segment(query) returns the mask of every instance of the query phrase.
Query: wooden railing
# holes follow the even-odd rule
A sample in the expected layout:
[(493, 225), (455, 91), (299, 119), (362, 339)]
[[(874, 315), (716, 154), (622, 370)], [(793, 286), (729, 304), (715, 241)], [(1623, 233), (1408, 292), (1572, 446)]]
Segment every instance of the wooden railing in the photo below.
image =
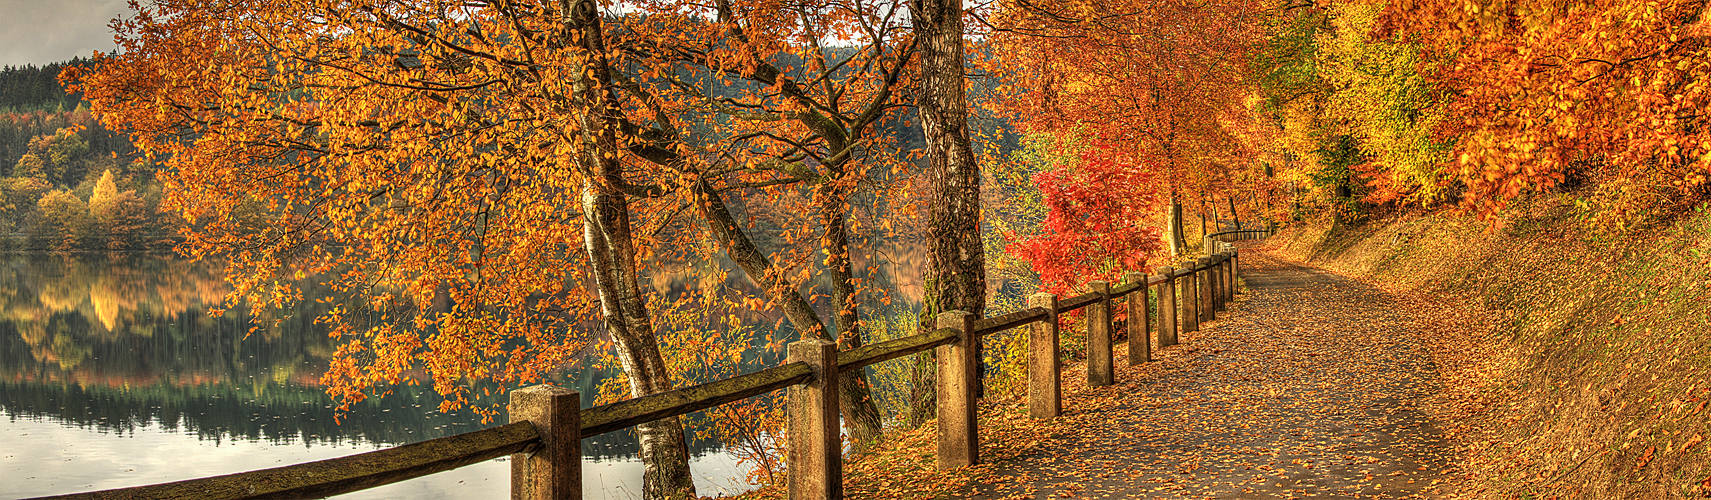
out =
[[(741, 376), (581, 410), (578, 392), (543, 384), (511, 391), (508, 406), (510, 424), (351, 456), (233, 474), (143, 486), (65, 495), (51, 498), (176, 498), (227, 499), (320, 497), (367, 489), (512, 454), (512, 498), (573, 499), (581, 497), (581, 439), (788, 388), (788, 489), (791, 498), (840, 498), (842, 485), (838, 378), (844, 372), (930, 349), (937, 349), (938, 468), (949, 469), (980, 463), (975, 399), (979, 337), (1023, 326), (1030, 327), (1027, 400), (1031, 417), (1049, 419), (1062, 413), (1058, 316), (1086, 308), (1086, 377), (1091, 386), (1113, 385), (1113, 300), (1125, 300), (1130, 365), (1150, 362), (1154, 334), (1160, 347), (1175, 345), (1181, 332), (1192, 332), (1223, 309), (1236, 290), (1236, 252), (1227, 242), (1269, 236), (1268, 228), (1209, 233), (1203, 241), (1210, 254), (1154, 274), (1126, 273), (1120, 286), (1101, 281), (1087, 283), (1088, 292), (1062, 299), (1045, 292), (1028, 297), (1028, 308), (983, 319), (961, 311), (942, 312), (931, 331), (839, 352), (832, 341), (812, 339), (790, 343), (785, 364)], [(1157, 287), (1157, 318), (1150, 318), (1147, 289)]]

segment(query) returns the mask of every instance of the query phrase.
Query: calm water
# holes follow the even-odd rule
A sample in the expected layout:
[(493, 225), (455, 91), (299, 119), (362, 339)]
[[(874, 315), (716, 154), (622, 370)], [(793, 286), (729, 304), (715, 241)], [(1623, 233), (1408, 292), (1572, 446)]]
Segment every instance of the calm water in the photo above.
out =
[[(317, 311), (303, 310), (276, 329), (244, 337), (250, 325), (241, 310), (220, 318), (208, 317), (207, 306), (219, 303), (226, 289), (213, 268), (169, 260), (14, 256), (0, 259), (0, 479), (0, 498), (22, 497), (136, 485), (244, 471), (349, 454), (482, 428), (479, 418), (467, 413), (446, 414), (433, 411), (440, 399), (430, 388), (406, 388), (389, 397), (364, 401), (337, 424), (328, 400), (316, 382), (334, 347), (309, 319)], [(493, 498), (508, 495), (508, 463), (501, 459), (347, 496), (351, 498)], [(638, 498), (642, 467), (634, 458), (634, 440), (617, 432), (584, 441), (584, 485), (588, 498)], [(701, 494), (734, 493), (747, 489), (743, 469), (713, 443), (691, 439), (692, 467)], [(567, 373), (563, 382), (591, 396), (602, 373)]]

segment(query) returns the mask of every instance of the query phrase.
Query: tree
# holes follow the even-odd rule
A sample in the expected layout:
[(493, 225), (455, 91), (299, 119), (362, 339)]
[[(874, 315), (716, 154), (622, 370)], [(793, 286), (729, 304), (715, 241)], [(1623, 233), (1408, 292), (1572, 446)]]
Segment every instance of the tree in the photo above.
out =
[[(885, 142), (875, 125), (893, 117), (910, 50), (891, 13), (866, 4), (774, 5), (766, 2), (662, 3), (623, 13), (603, 12), (592, 1), (488, 4), (445, 0), (402, 6), (376, 0), (332, 8), (304, 2), (211, 3), (174, 0), (154, 3), (120, 25), (125, 50), (69, 75), (107, 123), (135, 130), (138, 146), (167, 163), (165, 207), (187, 219), (190, 255), (226, 258), (238, 299), (280, 306), (296, 298), (292, 276), (332, 276), (332, 287), (368, 310), (335, 309), (326, 317), (342, 344), (325, 379), (333, 395), (348, 405), (403, 381), (411, 368), (423, 368), (451, 407), (469, 402), (470, 378), (512, 385), (536, 380), (580, 350), (584, 339), (572, 326), (596, 317), (612, 336), (633, 397), (672, 388), (671, 374), (661, 360), (643, 275), (685, 249), (660, 243), (703, 234), (716, 241), (804, 337), (831, 338), (802, 286), (813, 269), (807, 255), (822, 250), (835, 281), (841, 342), (860, 342), (855, 282), (845, 233), (846, 201), (870, 171), (891, 164), (869, 160), (869, 149)], [(692, 494), (674, 419), (640, 428), (647, 467), (644, 497)], [(787, 220), (805, 212), (824, 221), (824, 232), (786, 231), (775, 241), (756, 241), (737, 211)], [(863, 40), (853, 49), (819, 47), (827, 39)], [(871, 420), (851, 419), (852, 428), (878, 430), (877, 412)], [(184, 60), (206, 65), (207, 71), (180, 72)], [(854, 411), (870, 398), (848, 397)]]
[(140, 243), (137, 239), (138, 234), (147, 224), (146, 203), (132, 190), (118, 191), (112, 169), (105, 170), (93, 186), (88, 205), (90, 214), (95, 222), (104, 230), (109, 248), (117, 249), (127, 245)]
[(1149, 214), (1157, 205), (1159, 200), (1141, 196), (1110, 197), (1107, 187), (1115, 185), (1146, 185), (1155, 183), (1160, 172), (1156, 165), (1141, 164), (1130, 157), (1112, 156), (1112, 152), (1120, 149), (1094, 143), (1083, 150), (1078, 164), (1058, 165), (1035, 176), (1034, 180), (1049, 211), (1038, 233), (1020, 236), (1010, 245), (1011, 252), (1029, 261), (1050, 292), (1062, 295), (1077, 292), (1072, 287), (1094, 280), (1116, 281), (1124, 271), (1143, 267), (1150, 256), (1159, 250), (1160, 240), (1157, 228), (1143, 224)]
[(32, 153), (25, 153), (17, 162), (12, 170), (13, 175), (18, 177), (41, 178), (45, 176), (45, 164), (40, 157)]
[[(633, 238), (624, 217), (631, 208), (612, 199), (612, 131), (590, 114), (603, 112), (602, 91), (582, 76), (605, 55), (589, 49), (588, 31), (600, 28), (592, 3), (482, 4), (440, 0), (404, 6), (378, 1), (331, 6), (280, 0), (265, 2), (162, 1), (139, 7), (138, 15), (121, 23), (122, 55), (99, 59), (96, 69), (69, 74), (107, 124), (134, 130), (139, 148), (165, 160), (166, 207), (189, 221), (186, 246), (190, 256), (226, 258), (236, 300), (283, 308), (296, 299), (298, 276), (327, 276), (332, 289), (368, 309), (333, 308), (324, 318), (341, 344), (324, 379), (336, 400), (348, 405), (407, 381), (409, 369), (422, 368), (451, 409), (472, 401), (470, 380), (491, 380), (507, 386), (536, 381), (583, 349), (586, 337), (571, 325), (600, 317), (624, 357), (634, 397), (671, 388), (644, 311), (639, 310), (634, 266), (651, 251), (646, 240)], [(681, 427), (674, 418), (642, 426), (646, 497), (691, 496)], [(182, 72), (187, 61), (206, 70)], [(574, 195), (587, 203), (561, 203)]]
[[(666, 79), (672, 84), (634, 88), (634, 107), (648, 111), (633, 123), (622, 119), (620, 126), (646, 139), (629, 150), (656, 166), (648, 175), (680, 178), (631, 191), (648, 197), (686, 196), (712, 237), (804, 338), (834, 338), (843, 349), (861, 347), (860, 298), (849, 239), (849, 200), (873, 171), (901, 168), (901, 162), (871, 152), (885, 149), (886, 138), (878, 125), (893, 117), (913, 42), (898, 34), (897, 6), (891, 2), (800, 4), (783, 9), (732, 2), (717, 2), (705, 12), (707, 21), (669, 28), (698, 34), (677, 38), (683, 45), (668, 51), (649, 45), (664, 58), (641, 67), (677, 67), (676, 75), (654, 72), (631, 76), (627, 80)], [(820, 225), (822, 233), (784, 231), (768, 253), (736, 218), (726, 197), (735, 195), (751, 211), (758, 201), (779, 216), (795, 212), (813, 214), (814, 219), (779, 220), (780, 227)], [(869, 444), (881, 431), (881, 419), (864, 377), (842, 379), (843, 413), (857, 447)], [(793, 248), (805, 241), (818, 245), (829, 279), (835, 337), (817, 315), (801, 280), (792, 278), (807, 253)], [(707, 80), (736, 80), (736, 96), (700, 91)], [(824, 47), (819, 42), (826, 38), (862, 41), (853, 47)], [(672, 24), (674, 16), (651, 16), (645, 21)]]
[(1671, 213), (1710, 195), (1711, 157), (1704, 154), (1711, 137), (1699, 123), (1699, 110), (1711, 101), (1705, 61), (1711, 30), (1702, 3), (1679, 1), (1647, 2), (1595, 1), (1567, 5), (1552, 1), (1363, 0), (1320, 5), (1294, 5), (1281, 16), (1253, 71), (1270, 104), (1262, 111), (1282, 129), (1273, 145), (1295, 166), (1284, 171), (1293, 183), (1327, 186), (1320, 195), (1343, 210), (1336, 192), (1367, 193), (1366, 201), (1426, 205), (1459, 200), (1461, 207), (1490, 215), (1518, 196), (1564, 187), (1588, 186), (1583, 205), (1588, 220), (1600, 227), (1625, 227), (1647, 215)]
[(79, 133), (79, 129), (72, 127), (58, 129), (51, 138), (46, 138), (44, 150), (49, 167), (49, 180), (68, 185), (75, 184), (82, 179), (85, 174), (84, 161), (90, 152), (89, 144)]
[(940, 311), (962, 310), (979, 316), (984, 313), (986, 302), (985, 260), (980, 230), (980, 169), (970, 144), (966, 91), (963, 10), (961, 2), (947, 0), (914, 0), (910, 6), (915, 37), (920, 40), (921, 70), (916, 101), (926, 145), (928, 263), (923, 272), (925, 287), (921, 317), (923, 325), (929, 325)]
[[(672, 389), (671, 375), (660, 353), (652, 322), (639, 281), (636, 266), (639, 256), (631, 223), (629, 202), (618, 186), (625, 184), (620, 158), (619, 126), (615, 121), (620, 114), (611, 66), (607, 58), (606, 36), (598, 8), (592, 0), (579, 0), (569, 4), (567, 15), (568, 41), (584, 55), (571, 98), (582, 144), (578, 159), (591, 175), (581, 186), (584, 244), (589, 256), (605, 325), (619, 346), (619, 356), (628, 376), (632, 396), (642, 396)], [(695, 498), (681, 418), (674, 417), (641, 424), (636, 427), (645, 464), (644, 493), (647, 497)]]
[(53, 190), (42, 196), (38, 202), (38, 210), (42, 218), (43, 225), (50, 231), (47, 235), (55, 241), (54, 247), (58, 250), (68, 250), (75, 247), (78, 241), (90, 232), (91, 221), (87, 204), (69, 191)]
[(91, 213), (95, 215), (97, 219), (106, 222), (110, 220), (111, 212), (119, 194), (111, 170), (105, 170), (93, 187), (89, 203)]
[[(1128, 253), (1132, 248), (1177, 255), (1185, 248), (1182, 223), (1182, 199), (1202, 199), (1226, 183), (1221, 165), (1245, 165), (1240, 143), (1228, 128), (1246, 115), (1242, 103), (1247, 91), (1244, 58), (1259, 41), (1262, 6), (1247, 0), (1184, 3), (1141, 2), (1044, 4), (1024, 1), (1000, 2), (982, 14), (997, 57), (982, 62), (1008, 82), (1009, 98), (994, 100), (995, 107), (1030, 132), (1082, 137), (1090, 146), (1074, 169), (1135, 181), (1110, 183), (1099, 175), (1057, 174), (1040, 178), (1039, 188), (1055, 201), (1042, 233), (1018, 241), (1018, 248), (1033, 256), (1036, 270), (1065, 280), (1109, 274), (1116, 262), (1142, 266), (1151, 256)], [(1163, 205), (1163, 232), (1148, 226), (1133, 212), (1139, 204)], [(1051, 245), (1097, 241), (1114, 245), (1081, 253), (1051, 252)], [(1143, 235), (1147, 238), (1165, 237), (1164, 245), (1128, 245)], [(1086, 222), (1121, 215), (1118, 227)]]

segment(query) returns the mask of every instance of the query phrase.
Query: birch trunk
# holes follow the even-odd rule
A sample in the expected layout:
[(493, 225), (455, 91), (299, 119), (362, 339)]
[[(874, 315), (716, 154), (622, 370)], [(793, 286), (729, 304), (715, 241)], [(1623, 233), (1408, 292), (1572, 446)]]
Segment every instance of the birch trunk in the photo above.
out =
[[(616, 345), (617, 355), (629, 381), (631, 396), (640, 397), (671, 390), (671, 375), (660, 352), (637, 274), (637, 257), (626, 199), (618, 187), (623, 182), (615, 122), (619, 112), (611, 88), (603, 83), (612, 81), (609, 65), (605, 59), (604, 33), (597, 5), (593, 0), (575, 0), (564, 3), (567, 46), (581, 51), (588, 57), (587, 70), (576, 83), (575, 95), (584, 145), (581, 161), (586, 176), (581, 195), (584, 224), (584, 247), (589, 256), (604, 325)], [(696, 498), (688, 463), (688, 453), (682, 420), (674, 416), (635, 426), (644, 467), (642, 497), (648, 499)]]
[[(911, 4), (912, 23), (921, 55), (921, 75), (917, 101), (926, 147), (928, 189), (928, 260), (923, 278), (924, 292), (921, 325), (929, 328), (940, 311), (963, 310), (978, 316), (983, 315), (985, 303), (985, 276), (983, 246), (980, 230), (980, 172), (970, 144), (966, 103), (962, 6), (961, 0), (913, 0)], [(983, 382), (984, 368), (979, 373)]]

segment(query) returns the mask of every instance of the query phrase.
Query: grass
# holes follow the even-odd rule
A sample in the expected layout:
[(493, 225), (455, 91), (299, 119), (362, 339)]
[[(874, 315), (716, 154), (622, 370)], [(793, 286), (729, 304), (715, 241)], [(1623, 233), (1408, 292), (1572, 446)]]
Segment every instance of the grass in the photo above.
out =
[(1282, 254), (1376, 282), (1395, 291), (1431, 295), (1478, 319), (1468, 323), (1472, 344), (1442, 352), (1448, 385), (1439, 417), (1451, 426), (1463, 448), (1469, 496), (1532, 497), (1711, 497), (1711, 415), (1705, 408), (1711, 394), (1711, 299), (1711, 215), (1700, 209), (1670, 222), (1618, 234), (1585, 232), (1567, 194), (1531, 200), (1488, 222), (1450, 213), (1404, 215), (1335, 230), (1328, 222), (1299, 225), (1283, 232), (1272, 242)]

